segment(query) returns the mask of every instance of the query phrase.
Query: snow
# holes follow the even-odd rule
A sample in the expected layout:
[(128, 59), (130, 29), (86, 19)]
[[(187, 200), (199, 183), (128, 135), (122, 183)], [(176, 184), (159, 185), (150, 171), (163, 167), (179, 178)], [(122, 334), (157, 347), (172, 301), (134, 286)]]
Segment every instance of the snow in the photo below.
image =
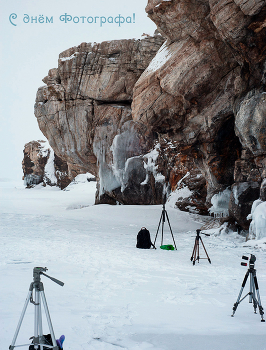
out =
[(170, 202), (171, 207), (175, 208), (176, 206), (175, 207), (176, 202), (182, 199), (190, 197), (193, 193), (187, 186), (183, 186), (185, 187), (178, 188), (170, 194), (168, 201), (169, 204)]
[(46, 179), (47, 182), (48, 180), (51, 184), (52, 185), (56, 185), (57, 183), (57, 179), (55, 174), (54, 159), (54, 152), (52, 148), (50, 148), (49, 157), (45, 166), (44, 171), (44, 175)]
[(166, 41), (158, 51), (154, 58), (152, 60), (147, 68), (144, 73), (144, 74), (148, 72), (153, 72), (160, 68), (169, 60), (172, 55), (172, 53), (171, 53), (166, 45)]
[(170, 2), (173, 0), (161, 0), (161, 2), (154, 7), (157, 8), (164, 2)]
[(147, 184), (149, 179), (150, 173), (152, 173), (156, 182), (162, 182), (162, 184), (165, 180), (165, 176), (157, 171), (158, 169), (158, 165), (156, 165), (156, 162), (159, 155), (160, 145), (160, 143), (157, 143), (153, 149), (148, 153), (143, 156), (144, 160), (144, 168), (146, 171), (146, 176), (145, 180), (140, 184), (142, 185)]
[[(95, 182), (88, 182), (83, 175), (62, 191), (55, 187), (41, 186), (26, 190), (22, 183), (0, 182), (0, 233), (1, 237), (0, 254), (0, 306), (1, 324), (0, 328), (1, 350), (9, 349), (32, 279), (32, 269), (37, 266), (48, 267), (47, 274), (64, 282), (64, 288), (43, 276), (42, 280), (56, 338), (65, 335), (64, 350), (113, 350), (117, 349), (138, 350), (236, 350), (265, 349), (265, 323), (260, 323), (260, 316), (253, 313), (252, 305), (246, 299), (239, 305), (234, 318), (231, 317), (233, 305), (236, 301), (246, 270), (240, 264), (242, 255), (254, 254), (257, 258), (256, 267), (262, 305), (266, 304), (266, 239), (245, 242), (244, 238), (232, 232), (217, 234), (217, 230), (209, 230), (211, 237), (201, 236), (212, 263), (202, 259), (194, 267), (190, 260), (195, 240), (195, 230), (204, 223), (203, 217), (173, 209), (168, 202), (166, 208), (177, 245), (177, 251), (135, 249), (137, 232), (143, 225), (149, 229), (154, 240), (162, 210), (162, 206), (124, 206), (94, 205)], [(29, 304), (16, 344), (27, 344), (34, 330), (34, 306)], [(173, 244), (166, 221), (164, 233), (164, 244)], [(48, 329), (45, 321), (43, 325), (45, 334)], [(199, 251), (204, 256), (202, 246)]]
[(78, 56), (79, 52), (76, 52), (71, 55), (72, 56), (60, 58), (59, 57), (60, 61), (66, 61), (71, 60), (76, 57), (77, 54)]

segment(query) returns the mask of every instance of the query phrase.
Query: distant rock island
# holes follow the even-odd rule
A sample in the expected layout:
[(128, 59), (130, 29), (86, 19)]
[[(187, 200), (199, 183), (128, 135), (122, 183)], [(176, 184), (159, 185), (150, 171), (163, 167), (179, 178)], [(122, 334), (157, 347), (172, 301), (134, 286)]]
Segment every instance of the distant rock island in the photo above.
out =
[[(166, 193), (181, 190), (176, 206), (180, 209), (207, 215), (210, 206), (214, 215), (225, 216), (244, 230), (248, 229), (250, 222), (246, 217), (250, 212), (253, 201), (259, 198), (265, 202), (265, 187), (260, 185), (266, 176), (266, 0), (167, 0), (149, 0), (146, 9), (148, 16), (158, 27), (153, 37), (145, 35), (142, 39), (120, 40), (98, 43), (83, 43), (59, 54), (58, 68), (51, 69), (43, 80), (45, 86), (39, 88), (36, 96), (35, 113), (40, 129), (48, 141), (55, 155), (61, 162), (64, 181), (58, 182), (62, 189), (78, 174), (89, 172), (97, 178), (96, 203), (123, 204), (159, 204), (163, 202)], [(23, 151), (30, 159), (23, 161), (35, 163), (29, 151)], [(38, 175), (31, 166), (31, 176)], [(24, 165), (24, 177), (28, 175)]]

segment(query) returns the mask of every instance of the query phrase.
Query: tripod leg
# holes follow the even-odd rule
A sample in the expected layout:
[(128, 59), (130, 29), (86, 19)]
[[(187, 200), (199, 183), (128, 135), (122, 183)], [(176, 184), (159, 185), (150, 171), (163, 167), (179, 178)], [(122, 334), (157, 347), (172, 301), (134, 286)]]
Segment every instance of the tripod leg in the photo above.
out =
[(202, 240), (200, 236), (200, 238), (201, 242), (205, 252), (208, 259), (209, 263), (211, 263), (211, 261), (206, 250)]
[(30, 291), (28, 293), (23, 309), (17, 326), (14, 337), (10, 346), (9, 349), (12, 350), (14, 349), (16, 340), (25, 314), (28, 304), (29, 303), (32, 292), (31, 288)]
[(171, 227), (170, 222), (168, 215), (168, 214), (169, 213), (165, 212), (168, 223), (172, 237), (176, 251), (177, 249), (174, 237)]
[(254, 275), (251, 271), (250, 273), (250, 281), (251, 279), (250, 288), (250, 297), (253, 302), (254, 313), (256, 314), (257, 313), (256, 311), (258, 303), (257, 299), (256, 298), (255, 290)]
[(259, 312), (261, 316), (261, 322), (265, 322), (264, 317), (263, 319), (263, 315), (264, 313), (263, 308), (261, 304), (260, 295), (259, 290), (258, 283), (256, 275), (254, 277), (254, 282), (257, 294), (258, 303), (259, 311)]
[(240, 302), (241, 302), (240, 299), (244, 288), (249, 275), (249, 269), (246, 273), (246, 274), (242, 283), (242, 284), (237, 300), (233, 307), (233, 314), (231, 316), (233, 317)]
[(197, 261), (198, 247), (198, 242), (196, 239), (195, 244), (195, 250), (194, 254), (193, 265), (195, 265), (196, 259)]
[(158, 226), (157, 231), (155, 236), (154, 245), (155, 246), (156, 241), (160, 226), (162, 219), (162, 215), (161, 215)]
[(199, 240), (197, 240), (197, 258), (199, 264), (200, 255), (199, 257)]
[(55, 350), (59, 350), (57, 345), (56, 341), (52, 324), (48, 308), (45, 296), (43, 289), (40, 293), (42, 298), (44, 308), (46, 315), (47, 320), (50, 332), (54, 348), (53, 346), (53, 349)]
[(40, 296), (39, 294), (38, 301), (39, 299), (38, 304), (39, 304), (38, 307), (38, 322), (39, 328), (38, 326), (39, 338), (40, 346), (40, 350), (43, 350), (43, 345), (42, 345), (44, 342), (43, 334), (42, 319), (41, 302)]
[(194, 257), (196, 249), (196, 239), (195, 241), (194, 246), (191, 258), (190, 260), (193, 261), (193, 258), (195, 261)]
[(195, 242), (194, 248), (193, 255), (194, 253), (193, 260), (193, 265), (195, 265), (195, 261), (197, 260), (197, 254), (199, 254), (198, 249), (198, 241), (196, 237)]
[(163, 238), (164, 224), (165, 220), (163, 216), (162, 225), (162, 234), (161, 241), (161, 245), (163, 245)]
[(35, 287), (35, 300), (34, 309), (35, 307), (34, 314), (34, 340), (33, 338), (34, 349), (38, 349), (40, 341), (39, 336), (39, 311), (40, 297), (39, 292)]
[(253, 295), (254, 291), (253, 288), (254, 290), (253, 275), (251, 271), (250, 273), (250, 290), (249, 299), (249, 303), (252, 303), (253, 299)]

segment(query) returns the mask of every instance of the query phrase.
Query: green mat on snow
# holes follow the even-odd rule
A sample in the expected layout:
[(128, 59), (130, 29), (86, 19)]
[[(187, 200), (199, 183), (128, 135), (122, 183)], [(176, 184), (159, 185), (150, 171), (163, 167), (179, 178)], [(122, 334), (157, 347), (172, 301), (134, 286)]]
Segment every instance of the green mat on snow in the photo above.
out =
[(174, 246), (172, 245), (163, 245), (159, 247), (162, 249), (165, 250), (175, 250)]

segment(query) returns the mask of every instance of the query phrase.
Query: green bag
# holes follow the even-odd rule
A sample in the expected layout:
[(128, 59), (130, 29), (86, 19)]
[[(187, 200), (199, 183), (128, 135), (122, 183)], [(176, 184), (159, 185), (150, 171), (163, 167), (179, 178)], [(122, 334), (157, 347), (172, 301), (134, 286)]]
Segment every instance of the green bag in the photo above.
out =
[(159, 247), (162, 249), (165, 250), (175, 250), (174, 246), (172, 245), (163, 245)]

